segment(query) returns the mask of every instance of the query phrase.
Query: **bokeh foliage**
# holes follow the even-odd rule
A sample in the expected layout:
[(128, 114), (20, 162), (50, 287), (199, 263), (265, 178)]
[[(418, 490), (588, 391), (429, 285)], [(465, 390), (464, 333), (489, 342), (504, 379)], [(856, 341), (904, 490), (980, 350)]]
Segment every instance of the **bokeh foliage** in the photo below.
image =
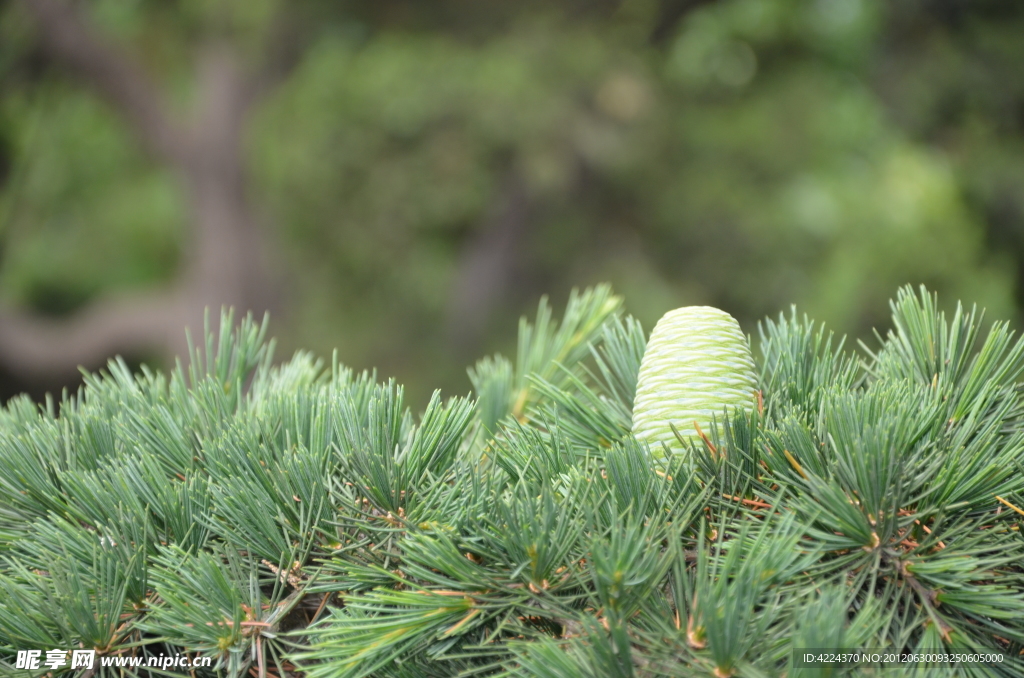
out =
[[(1015, 317), (1024, 245), (1024, 47), (1024, 8), (1011, 1), (743, 0), (696, 3), (672, 21), (673, 2), (415, 3), (289, 3), (298, 50), (293, 71), (257, 108), (248, 129), (249, 194), (270, 227), (290, 288), (288, 314), (275, 329), (286, 345), (339, 350), (346, 363), (397, 373), (425, 404), (426, 383), (465, 390), (455, 368), (469, 357), (452, 335), (461, 262), (513, 185), (527, 217), (508, 256), (516, 262), (485, 309), (474, 309), (472, 350), (495, 347), (514, 317), (543, 290), (562, 300), (572, 286), (610, 279), (646, 325), (672, 306), (710, 302), (749, 322), (794, 302), (839, 330), (862, 336), (885, 321), (884, 300), (901, 283), (926, 283), (947, 297), (979, 302), (998, 317)], [(181, 265), (186, 214), (171, 176), (144, 156), (116, 113), (38, 53), (28, 17), (15, 2), (0, 7), (0, 292), (4, 300), (62, 314), (109, 290), (160, 284)], [(109, 36), (141, 54), (148, 69), (183, 103), (192, 96), (188, 67), (194, 46), (203, 36), (220, 35), (253, 60), (274, 49), (280, 8), (270, 0), (260, 3), (91, 2), (90, 16)]]

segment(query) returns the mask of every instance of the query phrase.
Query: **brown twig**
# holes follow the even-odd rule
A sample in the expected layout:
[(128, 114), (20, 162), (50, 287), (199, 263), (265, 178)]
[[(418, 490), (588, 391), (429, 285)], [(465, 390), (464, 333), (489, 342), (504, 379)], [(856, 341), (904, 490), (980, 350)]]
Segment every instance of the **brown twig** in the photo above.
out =
[(693, 424), (698, 435), (709, 449), (716, 460), (719, 456), (719, 452), (717, 448), (710, 440), (706, 434), (702, 430), (697, 421), (694, 421)]
[(322, 599), (313, 617), (309, 623), (311, 625), (316, 622), (316, 621), (325, 607), (328, 601), (332, 595), (332, 592), (328, 592), (324, 594)]
[(730, 500), (735, 501), (751, 506), (759, 508), (771, 508), (770, 504), (764, 502), (726, 494), (722, 494), (722, 497)]

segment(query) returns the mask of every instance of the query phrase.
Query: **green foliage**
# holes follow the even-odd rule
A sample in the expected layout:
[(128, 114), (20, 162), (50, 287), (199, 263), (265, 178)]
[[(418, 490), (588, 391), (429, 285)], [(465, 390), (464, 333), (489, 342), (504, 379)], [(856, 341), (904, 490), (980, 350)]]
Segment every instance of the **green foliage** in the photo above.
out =
[(5, 301), (18, 300), (50, 314), (66, 314), (101, 292), (157, 284), (171, 278), (180, 258), (181, 235), (188, 216), (169, 173), (153, 165), (135, 145), (128, 129), (95, 96), (68, 83), (50, 80), (35, 87), (22, 87), (7, 80), (13, 75), (0, 67), (0, 76), (11, 85), (0, 98), (0, 136), (9, 141), (4, 150), (19, 159), (0, 192), (0, 234), (6, 246), (5, 265), (0, 280)]
[[(234, 332), (230, 315), (172, 374), (131, 373), (118, 361), (56, 407), (33, 410), (16, 399), (0, 415), (0, 666), (12, 672), (16, 650), (89, 647), (103, 657), (185, 654), (213, 659), (195, 678), (258, 676), (393, 678), (418, 676), (575, 677), (842, 675), (848, 666), (800, 666), (802, 652), (883, 648), (895, 651), (1001, 653), (1003, 664), (878, 666), (874, 675), (1023, 675), (1024, 543), (1020, 533), (1024, 500), (1024, 408), (1018, 387), (1024, 344), (997, 322), (983, 338), (978, 314), (957, 310), (947, 322), (930, 293), (901, 290), (892, 306), (894, 329), (871, 350), (849, 354), (822, 327), (795, 313), (762, 325), (760, 379), (763, 407), (735, 418), (665, 466), (629, 434), (629, 412), (645, 335), (637, 321), (617, 316), (618, 300), (604, 287), (578, 294), (557, 325), (544, 304), (535, 325), (522, 322), (517, 362), (494, 356), (473, 370), (479, 399), (434, 397), (418, 417), (404, 405), (400, 386), (300, 354), (274, 367), (260, 326), (247, 317)], [(163, 674), (139, 667), (138, 678)]]
[(514, 369), (506, 359), (499, 356), (482, 360), (468, 373), (479, 398), (485, 430), (494, 430), (495, 425), (508, 414), (525, 422), (528, 409), (537, 400), (535, 382), (539, 382), (542, 389), (557, 388), (560, 383), (573, 379), (572, 369), (590, 353), (592, 345), (604, 329), (604, 321), (617, 312), (621, 304), (621, 298), (612, 295), (609, 286), (603, 285), (578, 295), (575, 291), (570, 297), (562, 323), (552, 322), (551, 311), (545, 296), (540, 302), (535, 323), (531, 324), (524, 318), (520, 320), (517, 357)]
[[(400, 375), (410, 401), (422, 408), (435, 387), (461, 393), (463, 356), (440, 327), (463, 311), (488, 345), (505, 351), (514, 341), (503, 329), (545, 290), (561, 301), (572, 286), (611, 279), (647, 327), (673, 305), (705, 303), (726, 308), (746, 326), (792, 302), (839, 332), (860, 338), (885, 321), (884, 301), (900, 285), (919, 282), (1018, 322), (1024, 233), (1024, 131), (1020, 121), (1023, 10), (1015, 0), (888, 2), (884, 0), (766, 0), (476, 3), (465, 0), (386, 0), (135, 3), (89, 0), (78, 9), (158, 83), (173, 117), (202, 94), (195, 71), (200, 46), (214, 40), (232, 50), (247, 73), (280, 59), (294, 66), (252, 111), (245, 134), (251, 208), (272, 230), (272, 243), (294, 291), (275, 331), (288, 345), (340, 351), (345, 363)], [(125, 118), (84, 81), (44, 59), (31, 18), (19, 2), (0, 5), (0, 301), (52, 314), (68, 313), (109, 292), (160, 286), (186, 270), (190, 256), (187, 197), (169, 171), (143, 155)], [(500, 252), (520, 274), (488, 281), (499, 291), (483, 309), (451, 308), (469, 256), (487, 237), (507, 201), (528, 216)]]

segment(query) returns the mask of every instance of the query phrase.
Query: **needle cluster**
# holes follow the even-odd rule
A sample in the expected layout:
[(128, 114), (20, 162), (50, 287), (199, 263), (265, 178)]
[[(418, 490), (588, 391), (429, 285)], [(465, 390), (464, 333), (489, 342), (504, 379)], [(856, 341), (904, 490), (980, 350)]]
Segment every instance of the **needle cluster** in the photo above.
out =
[[(871, 666), (872, 675), (1024, 676), (1024, 537), (1024, 403), (1019, 387), (1024, 347), (1001, 322), (983, 333), (980, 314), (960, 308), (947, 320), (930, 294), (903, 289), (892, 304), (893, 329), (856, 353), (796, 312), (762, 323), (755, 347), (760, 398), (749, 411), (732, 410), (706, 437), (681, 437), (682, 454), (655, 454), (631, 435), (633, 402), (647, 335), (605, 286), (574, 295), (559, 323), (543, 301), (535, 323), (521, 323), (517, 358), (488, 357), (469, 371), (475, 394), (443, 400), (438, 393), (417, 417), (404, 405), (402, 387), (302, 354), (275, 366), (261, 326), (247, 318), (235, 330), (230, 315), (170, 374), (132, 372), (118, 360), (58, 404), (15, 399), (0, 413), (0, 665), (3, 675), (34, 676), (13, 667), (18, 650), (95, 649), (99, 656), (209, 655), (214, 665), (190, 670), (194, 678), (367, 678), (478, 677), (839, 676), (842, 666), (799, 667), (802, 649), (1002, 654), (1002, 664), (897, 664)], [(88, 676), (158, 676), (170, 672), (145, 668), (94, 668)]]

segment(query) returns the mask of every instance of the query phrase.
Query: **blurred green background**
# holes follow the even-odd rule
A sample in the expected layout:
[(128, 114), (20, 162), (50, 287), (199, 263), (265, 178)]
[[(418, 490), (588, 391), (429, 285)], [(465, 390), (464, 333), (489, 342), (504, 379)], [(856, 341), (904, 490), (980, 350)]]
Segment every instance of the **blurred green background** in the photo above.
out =
[[(1024, 4), (1016, 0), (561, 0), (505, 2), (402, 0), (82, 0), (76, 3), (0, 1), (0, 306), (62, 322), (115, 294), (158, 289), (185, 275), (197, 227), (181, 172), (141, 142), (137, 120), (45, 34), (39, 11), (70, 11), (100, 48), (145, 74), (171, 117), (185, 118), (202, 93), (198, 55), (213, 44), (259, 84), (241, 109), (240, 163), (244, 170), (243, 200), (265, 242), (272, 292), (252, 298), (253, 309), (270, 308), (281, 357), (301, 347), (397, 378), (420, 403), (434, 386), (455, 394), (470, 390), (464, 367), (482, 354), (510, 350), (517, 316), (531, 311), (545, 292), (559, 308), (571, 288), (609, 280), (648, 329), (666, 309), (708, 303), (732, 312), (751, 333), (760, 317), (796, 306), (841, 332), (864, 338), (888, 321), (887, 301), (903, 283), (925, 283), (947, 303), (960, 299), (987, 307), (988, 317), (1018, 320), (1024, 284)], [(35, 379), (10, 351), (0, 357), (0, 397), (60, 387), (53, 374)], [(161, 347), (139, 346), (130, 359), (159, 361)]]

